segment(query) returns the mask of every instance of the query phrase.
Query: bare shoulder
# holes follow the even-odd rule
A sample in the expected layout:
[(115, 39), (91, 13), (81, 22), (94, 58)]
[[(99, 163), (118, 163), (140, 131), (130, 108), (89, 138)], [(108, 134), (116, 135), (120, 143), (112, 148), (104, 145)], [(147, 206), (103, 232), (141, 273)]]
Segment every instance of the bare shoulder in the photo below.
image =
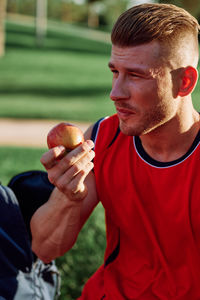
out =
[(94, 124), (90, 125), (92, 126), (89, 126), (87, 130), (85, 131), (84, 136), (85, 140), (91, 139), (92, 135), (93, 127), (94, 129)]
[(90, 126), (88, 128), (85, 132), (84, 136), (85, 138), (85, 140), (90, 139), (92, 139), (94, 141), (96, 139), (98, 132), (100, 126), (102, 122), (108, 118), (109, 117), (102, 117), (93, 124)]
[(93, 172), (90, 172), (86, 178), (85, 182), (88, 188), (88, 194), (83, 201), (82, 207), (81, 210), (81, 217), (80, 221), (81, 225), (80, 227), (82, 227), (92, 212), (99, 202), (99, 201), (96, 190), (95, 177)]

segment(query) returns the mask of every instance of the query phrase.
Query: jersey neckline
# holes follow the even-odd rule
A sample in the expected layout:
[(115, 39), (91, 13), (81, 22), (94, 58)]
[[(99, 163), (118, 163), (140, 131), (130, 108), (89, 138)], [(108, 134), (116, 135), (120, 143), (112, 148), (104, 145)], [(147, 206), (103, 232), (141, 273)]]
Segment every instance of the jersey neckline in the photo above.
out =
[(179, 164), (189, 157), (194, 151), (197, 147), (200, 142), (200, 129), (194, 140), (191, 146), (188, 151), (184, 155), (177, 159), (169, 162), (161, 162), (154, 159), (150, 156), (147, 153), (144, 149), (143, 147), (140, 139), (139, 136), (133, 136), (135, 148), (138, 154), (141, 158), (143, 160), (148, 164), (149, 164), (152, 166), (160, 168), (164, 168), (173, 166)]

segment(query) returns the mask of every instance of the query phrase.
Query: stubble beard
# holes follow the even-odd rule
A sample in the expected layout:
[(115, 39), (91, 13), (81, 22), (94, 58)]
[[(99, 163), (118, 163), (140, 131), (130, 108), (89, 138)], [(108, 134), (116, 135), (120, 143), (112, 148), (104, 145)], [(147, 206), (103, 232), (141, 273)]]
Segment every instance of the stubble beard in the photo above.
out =
[(119, 119), (119, 124), (121, 132), (125, 134), (126, 135), (135, 136), (139, 136), (144, 135), (152, 131), (162, 125), (169, 120), (169, 117), (170, 113), (166, 111), (166, 107), (162, 107), (158, 107), (150, 110), (151, 111), (146, 112), (140, 116), (140, 120), (138, 121), (129, 122), (125, 121)]

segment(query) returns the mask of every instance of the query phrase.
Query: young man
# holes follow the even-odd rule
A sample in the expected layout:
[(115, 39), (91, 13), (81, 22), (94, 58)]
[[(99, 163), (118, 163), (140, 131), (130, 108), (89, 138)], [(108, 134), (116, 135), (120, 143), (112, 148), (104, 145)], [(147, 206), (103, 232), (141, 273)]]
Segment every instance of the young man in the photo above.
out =
[[(186, 11), (173, 5), (163, 4), (143, 4), (132, 8), (121, 15), (114, 26), (112, 33), (112, 50), (109, 67), (113, 73), (112, 90), (110, 96), (116, 107), (117, 114), (99, 122), (95, 144), (94, 175), (92, 171), (94, 154), (91, 139), (87, 141), (59, 161), (57, 159), (66, 150), (61, 146), (53, 149), (44, 154), (41, 160), (48, 172), (50, 180), (56, 187), (50, 199), (32, 218), (33, 249), (41, 259), (47, 262), (69, 250), (74, 243), (81, 228), (98, 202), (101, 201), (105, 209), (106, 218), (107, 244), (104, 265), (89, 280), (80, 299), (107, 299), (111, 300), (134, 299), (146, 300), (157, 299), (168, 299), (195, 300), (200, 299), (199, 279), (200, 275), (200, 191), (199, 186), (200, 178), (199, 113), (193, 108), (191, 94), (197, 82), (198, 44), (198, 22)], [(90, 139), (92, 127), (86, 133), (85, 137)]]

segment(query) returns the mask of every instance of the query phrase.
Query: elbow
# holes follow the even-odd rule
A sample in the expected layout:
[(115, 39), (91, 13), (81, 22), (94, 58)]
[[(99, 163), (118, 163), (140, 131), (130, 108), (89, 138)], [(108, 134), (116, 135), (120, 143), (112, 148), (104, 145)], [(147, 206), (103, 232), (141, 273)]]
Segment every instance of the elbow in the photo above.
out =
[(39, 259), (45, 263), (49, 263), (53, 260), (57, 258), (62, 256), (72, 248), (75, 243), (75, 240), (72, 244), (68, 245), (56, 244), (51, 242), (50, 244), (49, 241), (45, 241), (38, 243), (34, 241), (34, 238), (32, 241), (32, 250)]
[(57, 257), (55, 254), (50, 251), (48, 251), (48, 247), (46, 248), (44, 244), (45, 243), (39, 245), (33, 241), (32, 242), (32, 252), (42, 261), (46, 264), (49, 263)]

